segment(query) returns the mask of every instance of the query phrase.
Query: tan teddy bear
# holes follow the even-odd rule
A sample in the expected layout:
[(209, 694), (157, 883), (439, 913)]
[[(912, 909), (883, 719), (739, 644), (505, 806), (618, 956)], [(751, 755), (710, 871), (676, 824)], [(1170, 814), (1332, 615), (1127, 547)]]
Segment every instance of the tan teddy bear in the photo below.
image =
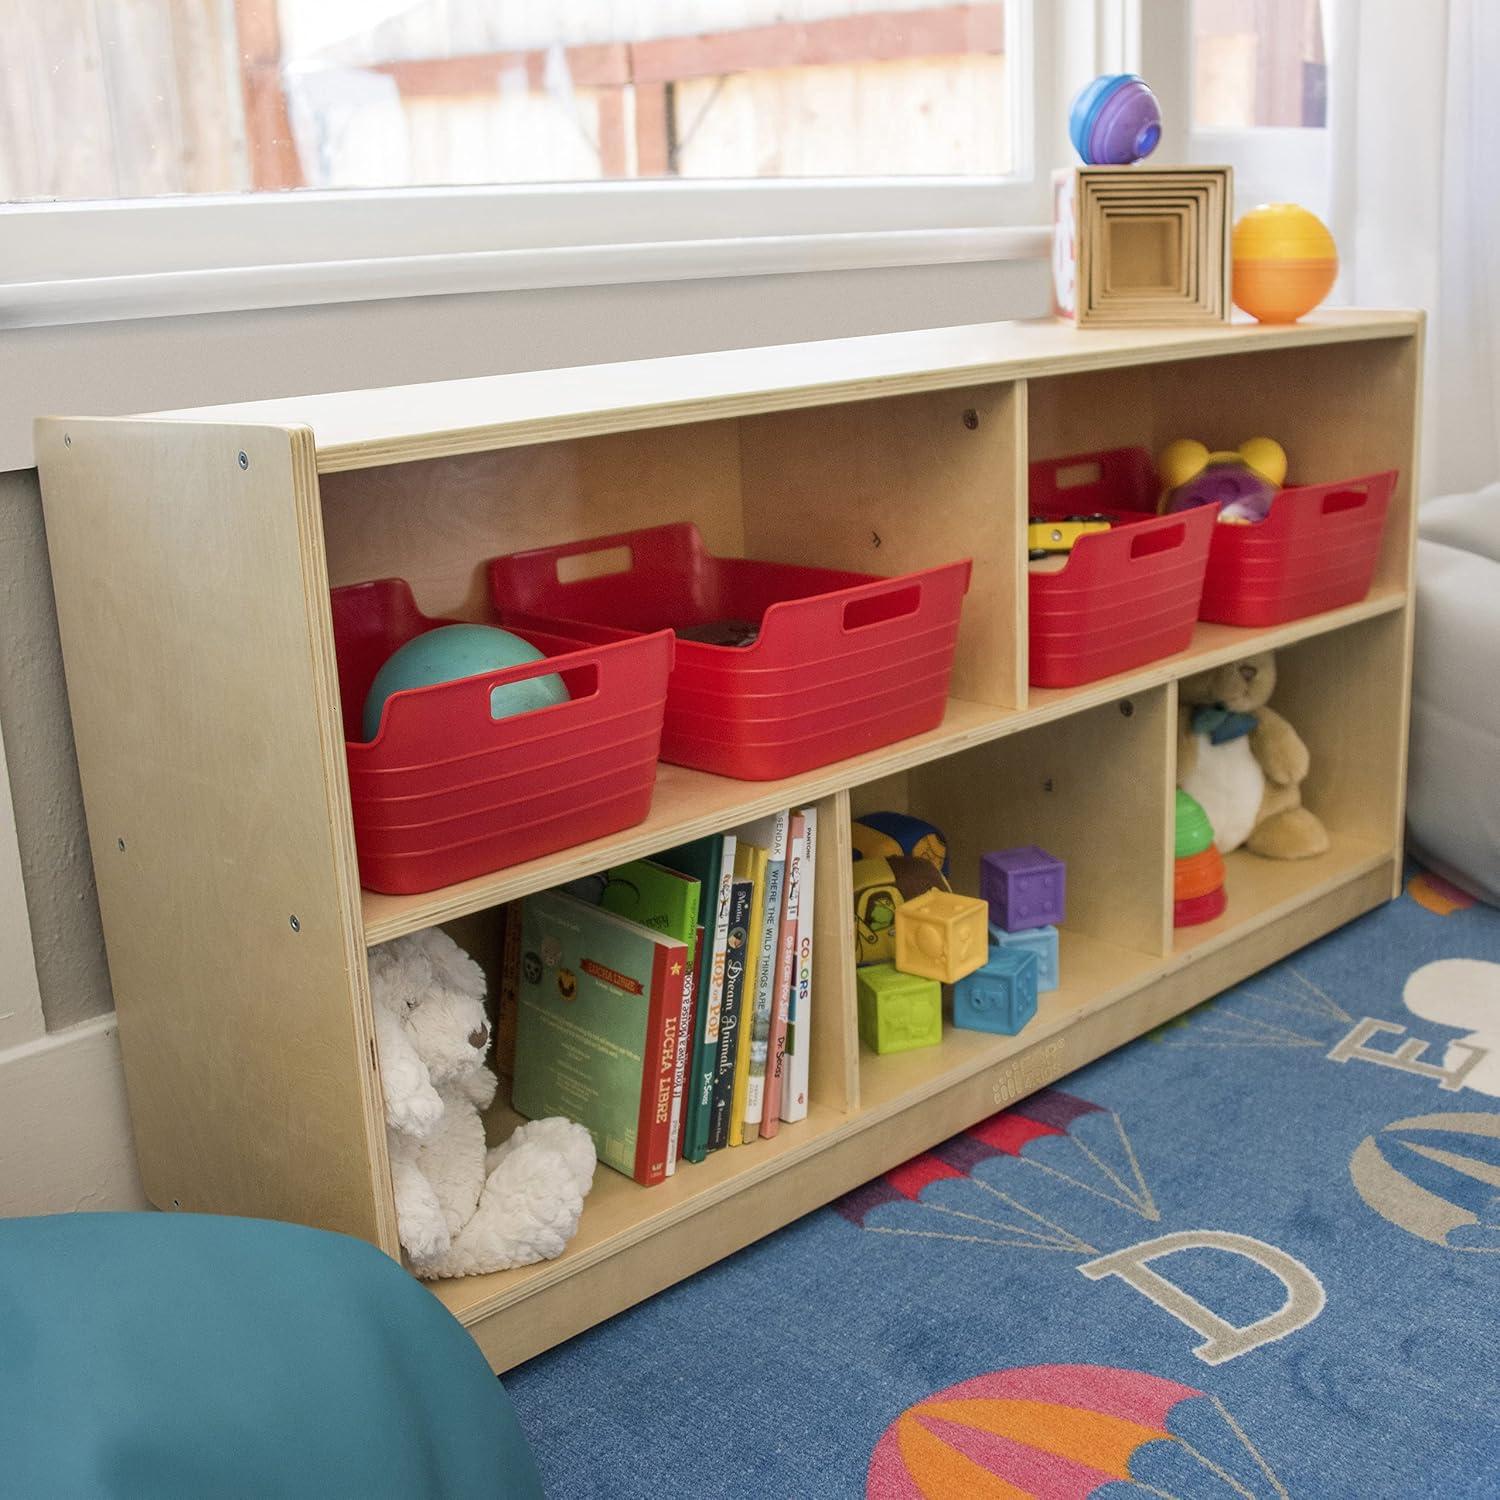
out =
[(1310, 759), (1306, 745), (1287, 720), (1267, 706), (1277, 680), (1272, 653), (1260, 653), (1183, 680), (1179, 686), (1178, 784), (1203, 807), (1215, 831), (1215, 842), (1223, 854), (1245, 845), (1254, 853), (1278, 859), (1308, 858), (1329, 849), (1329, 836), (1321, 820), (1301, 803), (1300, 784), (1308, 774)]

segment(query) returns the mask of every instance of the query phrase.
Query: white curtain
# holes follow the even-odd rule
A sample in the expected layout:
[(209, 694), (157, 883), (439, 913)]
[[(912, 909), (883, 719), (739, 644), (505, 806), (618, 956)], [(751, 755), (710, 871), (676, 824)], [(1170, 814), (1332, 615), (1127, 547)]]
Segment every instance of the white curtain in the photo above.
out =
[(1328, 29), (1332, 227), (1340, 250), (1342, 300), (1362, 306), (1421, 306), (1429, 311), (1421, 497), (1475, 489), (1500, 477), (1500, 0), (1324, 0)]

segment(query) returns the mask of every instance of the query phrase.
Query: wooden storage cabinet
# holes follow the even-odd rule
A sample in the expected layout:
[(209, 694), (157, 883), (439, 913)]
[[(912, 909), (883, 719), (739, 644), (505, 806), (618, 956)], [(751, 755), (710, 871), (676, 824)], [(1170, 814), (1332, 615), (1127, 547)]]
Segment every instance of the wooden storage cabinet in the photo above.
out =
[[(784, 807), (816, 802), (820, 815), (811, 1115), (770, 1140), (718, 1152), (651, 1190), (601, 1169), (576, 1240), (556, 1262), (434, 1287), (503, 1369), (668, 1285), (1194, 1004), (1393, 894), (1398, 883), (1410, 649), (1409, 589), (1421, 320), (1413, 314), (1341, 313), (1298, 325), (1086, 332), (1054, 324), (990, 325), (106, 420), (53, 418), (38, 425), (38, 451), (70, 696), (142, 1176), (158, 1207), (283, 1217), (354, 1233), (398, 1254), (364, 952), (372, 944), (443, 921), (484, 961), (495, 949), (494, 909), (527, 893)], [(776, 783), (737, 782), (663, 764), (650, 817), (635, 829), (440, 890), (399, 898), (361, 891), (355, 861), (328, 600), (329, 587), (391, 574), (409, 580), (425, 613), (483, 619), (488, 556), (689, 518), (718, 553), (890, 574), (973, 557), (947, 715), (938, 730)], [(1360, 604), (1260, 631), (1200, 624), (1187, 652), (1112, 679), (1057, 691), (1026, 686), (1026, 465), (1033, 459), (1193, 435), (1220, 446), (1263, 431), (1282, 440), (1306, 480), (1401, 469), (1374, 588)], [(852, 808), (906, 807), (949, 831), (958, 888), (971, 891), (983, 849), (1038, 841), (1068, 862), (1061, 984), (1018, 1038), (947, 1030), (941, 1046), (884, 1058), (861, 1052), (857, 1038), (848, 851)], [(1295, 865), (1231, 855), (1228, 912), (1214, 924), (1173, 932), (1171, 838), (1178, 678), (1265, 647), (1281, 651), (1280, 707), (1313, 749), (1305, 797), (1334, 835), (1328, 855)], [(498, 1137), (515, 1123), (502, 1099), (489, 1122)]]

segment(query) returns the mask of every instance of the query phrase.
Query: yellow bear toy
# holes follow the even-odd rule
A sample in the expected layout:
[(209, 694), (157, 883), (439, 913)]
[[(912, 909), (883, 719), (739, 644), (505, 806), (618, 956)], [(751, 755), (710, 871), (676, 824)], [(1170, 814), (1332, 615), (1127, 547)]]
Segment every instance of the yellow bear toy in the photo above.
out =
[(1162, 515), (1210, 503), (1220, 504), (1218, 521), (1233, 524), (1252, 524), (1266, 519), (1275, 495), (1285, 481), (1289, 461), (1283, 448), (1271, 438), (1257, 437), (1243, 442), (1237, 450), (1212, 452), (1200, 441), (1182, 438), (1170, 444), (1158, 458), (1158, 473), (1163, 488), (1158, 509)]

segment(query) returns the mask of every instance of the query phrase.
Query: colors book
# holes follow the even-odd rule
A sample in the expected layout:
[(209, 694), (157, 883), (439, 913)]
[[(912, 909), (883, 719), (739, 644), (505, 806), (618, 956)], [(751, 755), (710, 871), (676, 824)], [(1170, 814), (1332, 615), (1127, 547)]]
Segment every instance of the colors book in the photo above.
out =
[(736, 1041), (736, 1055), (728, 1141), (731, 1146), (743, 1144), (746, 1138), (744, 1127), (750, 1073), (757, 988), (761, 969), (761, 938), (766, 900), (766, 877), (769, 856), (766, 848), (748, 842), (749, 829), (740, 834), (736, 857), (736, 879), (747, 879), (752, 886), (751, 907), (745, 947), (745, 971)]
[(523, 904), (513, 1104), (520, 1113), (534, 1120), (560, 1114), (588, 1127), (601, 1161), (646, 1185), (661, 1182), (667, 1174), (672, 1094), (685, 982), (690, 961), (689, 945), (556, 890), (527, 897)]
[(783, 1121), (791, 1122), (803, 1119), (807, 1116), (811, 1033), (814, 907), (816, 888), (818, 812), (814, 806), (802, 810), (805, 826), (805, 847), (797, 924), (797, 952), (793, 990), (786, 1040), (786, 1060), (781, 1113)]

